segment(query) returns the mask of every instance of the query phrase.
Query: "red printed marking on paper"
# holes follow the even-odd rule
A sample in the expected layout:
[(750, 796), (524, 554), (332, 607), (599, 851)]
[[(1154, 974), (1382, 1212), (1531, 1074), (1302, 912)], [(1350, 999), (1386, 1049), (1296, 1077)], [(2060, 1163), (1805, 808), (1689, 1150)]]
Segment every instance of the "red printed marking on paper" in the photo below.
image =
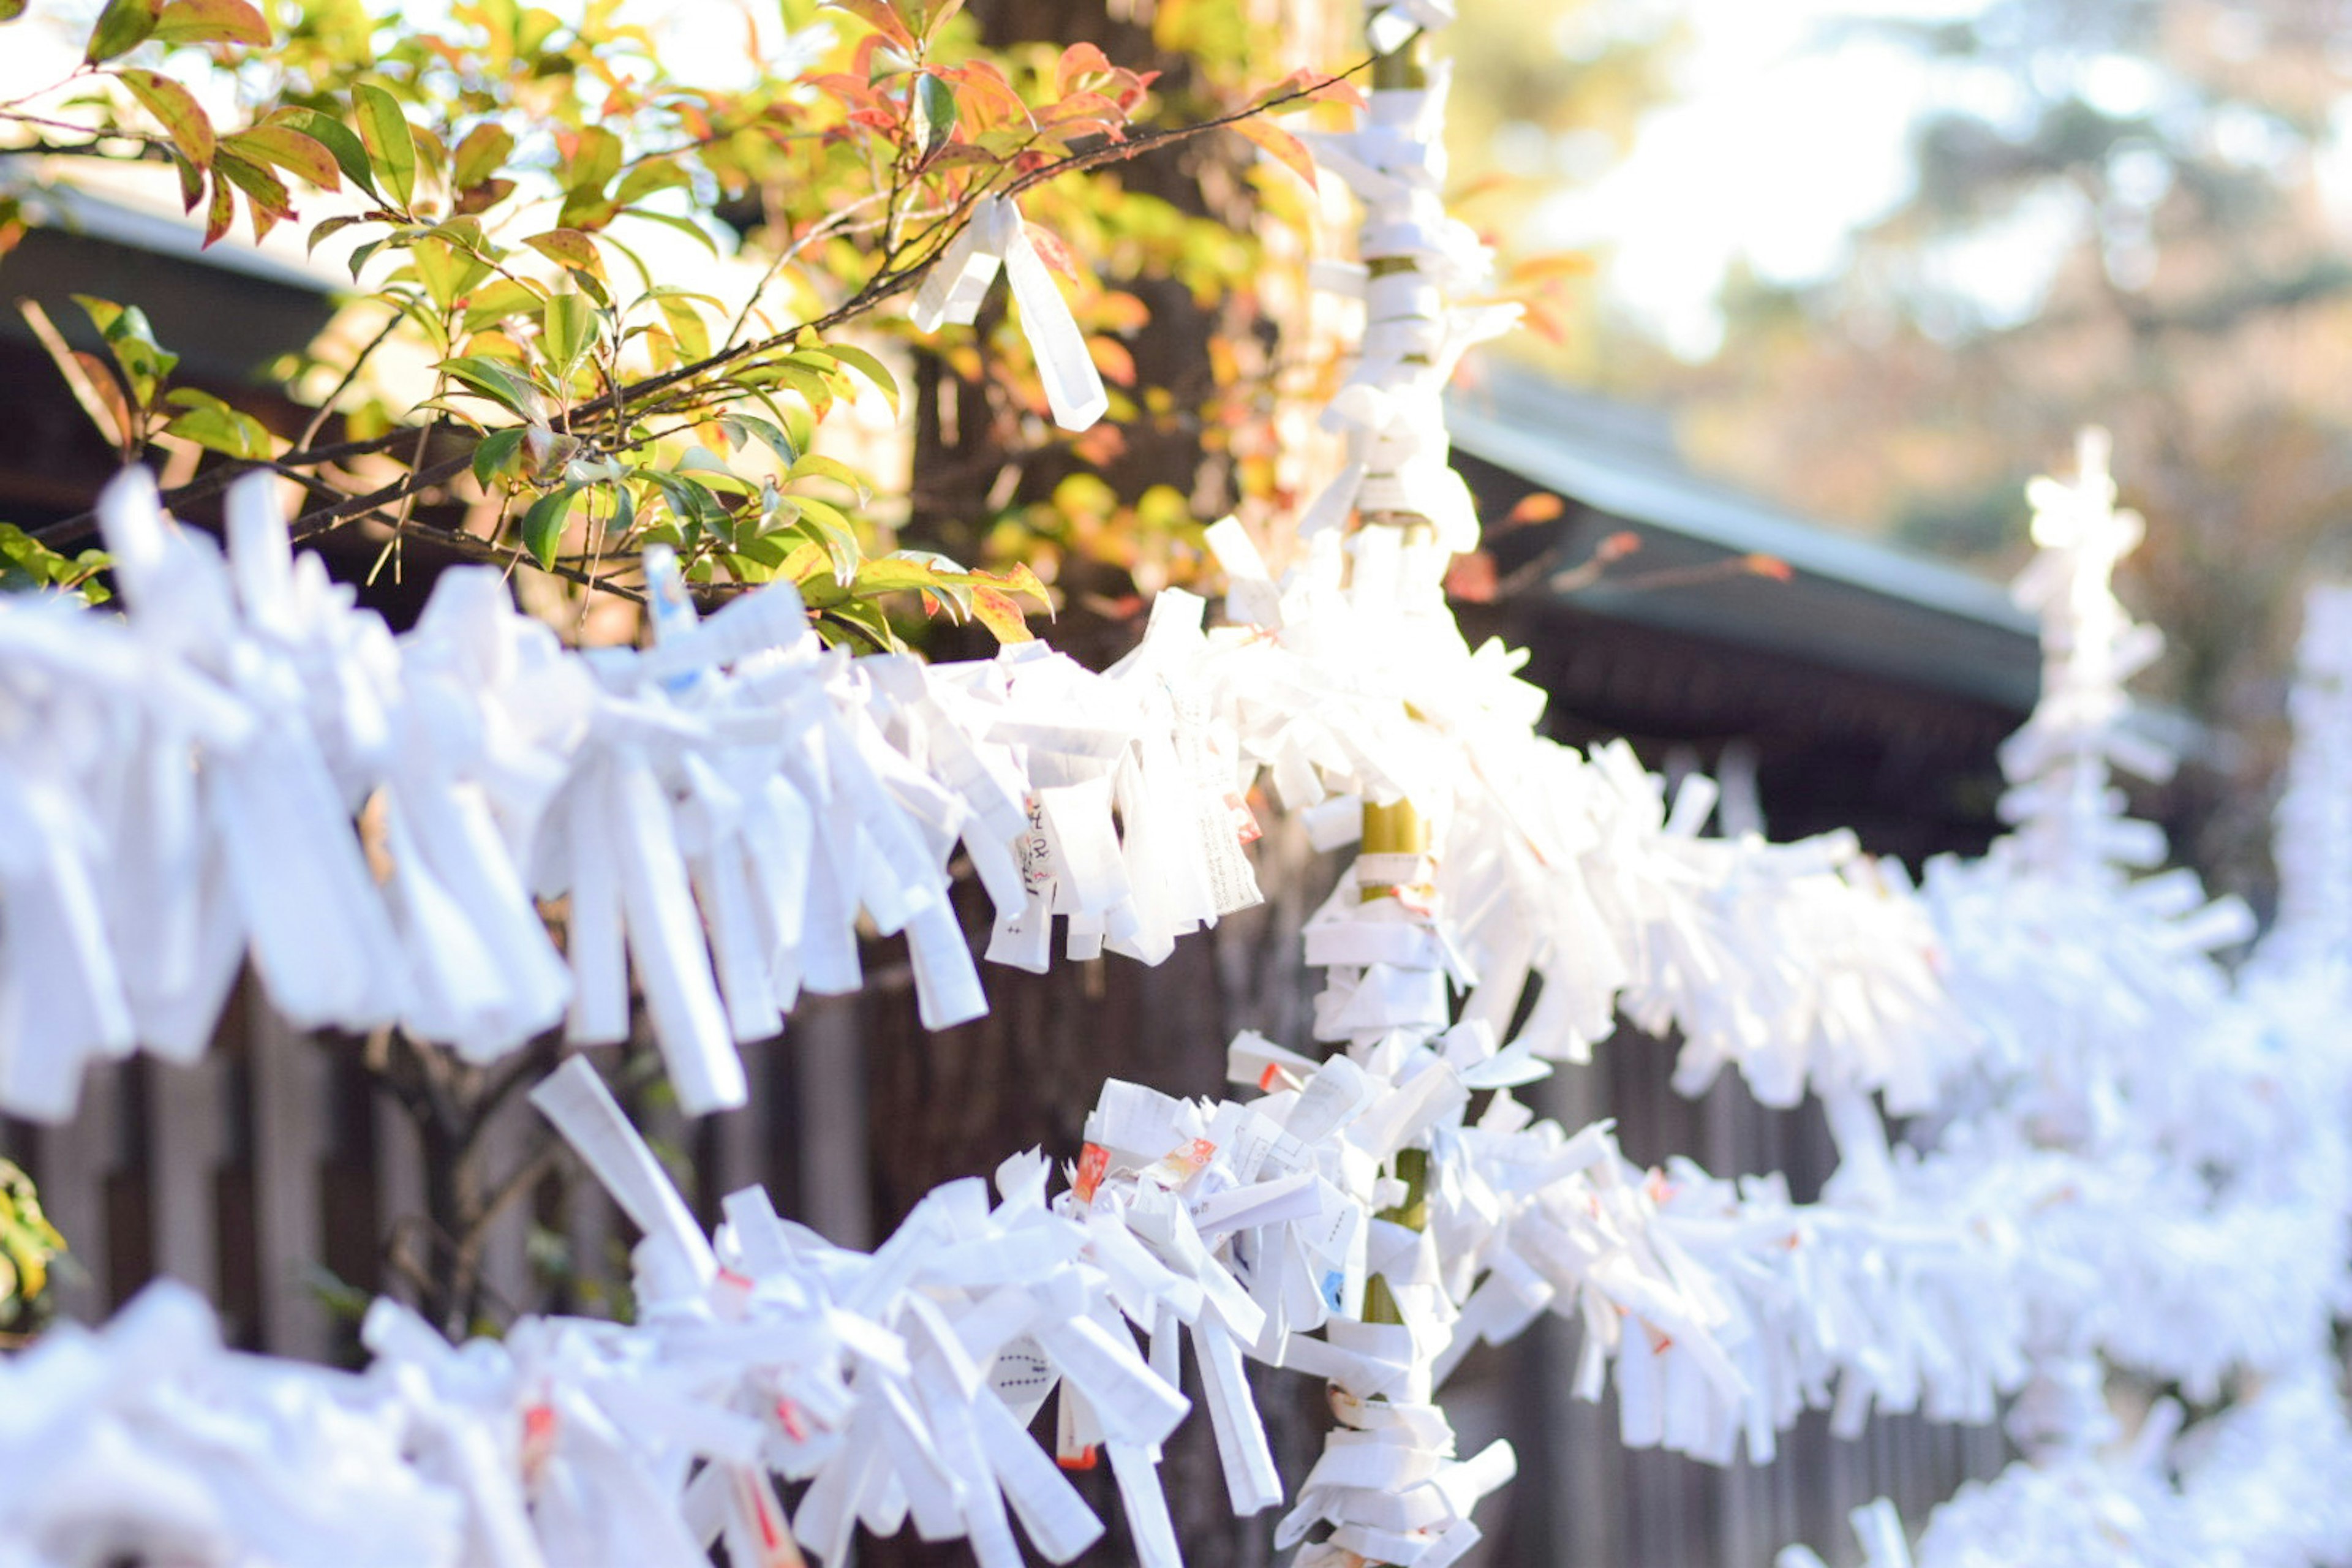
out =
[(1075, 1455), (1057, 1454), (1056, 1461), (1060, 1468), (1072, 1471), (1087, 1471), (1096, 1468), (1098, 1461), (1098, 1447), (1089, 1446)]
[(1207, 1139), (1195, 1139), (1164, 1155), (1145, 1173), (1161, 1185), (1173, 1189), (1186, 1185), (1214, 1156), (1216, 1145)]
[(1232, 816), (1237, 841), (1244, 845), (1254, 843), (1263, 837), (1263, 830), (1242, 795), (1236, 791), (1229, 790), (1225, 796), (1225, 804)]
[(800, 1407), (790, 1397), (779, 1397), (775, 1403), (774, 1413), (779, 1423), (790, 1437), (796, 1442), (804, 1441), (808, 1435), (807, 1426)]
[(1083, 1146), (1074, 1183), (1074, 1190), (1082, 1202), (1091, 1203), (1108, 1173), (1109, 1158), (1108, 1150), (1098, 1145), (1089, 1142)]
[(552, 1458), (557, 1437), (558, 1417), (554, 1407), (543, 1403), (537, 1403), (526, 1407), (522, 1416), (523, 1427), (520, 1456), (521, 1469), (526, 1487), (535, 1486), (541, 1474)]

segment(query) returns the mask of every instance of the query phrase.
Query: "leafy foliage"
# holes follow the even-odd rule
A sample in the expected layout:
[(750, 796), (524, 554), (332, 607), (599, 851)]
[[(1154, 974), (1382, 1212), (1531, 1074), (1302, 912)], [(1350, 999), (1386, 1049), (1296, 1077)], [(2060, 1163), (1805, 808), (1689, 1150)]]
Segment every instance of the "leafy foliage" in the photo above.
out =
[[(1034, 573), (971, 571), (929, 552), (895, 550), (870, 477), (815, 448), (825, 422), (865, 397), (898, 408), (902, 395), (877, 308), (915, 283), (985, 194), (1017, 195), (1069, 174), (1111, 195), (1094, 208), (1039, 197), (1032, 237), (1076, 286), (1095, 355), (1113, 382), (1133, 382), (1133, 361), (1108, 323), (1139, 324), (1140, 302), (1089, 286), (1054, 220), (1081, 224), (1110, 251), (1149, 237), (1160, 217), (1096, 169), (1198, 130), (1231, 124), (1290, 163), (1296, 142), (1254, 116), (1344, 90), (1317, 77), (1209, 104), (1197, 126), (1148, 132), (1158, 73), (1124, 68), (1092, 44), (990, 53), (956, 0), (782, 0), (795, 70), (725, 89), (680, 75), (613, 0), (591, 0), (572, 16), (507, 0), (469, 0), (430, 26), (372, 16), (354, 0), (316, 0), (274, 14), (245, 0), (110, 0), (65, 84), (95, 152), (125, 145), (177, 171), (181, 199), (214, 245), (243, 220), (254, 241), (297, 224), (313, 254), (331, 243), (386, 325), (338, 374), (339, 441), (322, 419), (291, 439), (205, 392), (171, 384), (175, 363), (134, 305), (84, 300), (110, 358), (51, 350), (127, 461), (184, 442), (219, 458), (189, 489), (201, 495), (254, 462), (301, 475), (318, 503), (297, 534), (372, 519), (413, 532), (418, 500), (467, 501), (495, 516), (494, 552), (594, 590), (638, 591), (638, 553), (656, 542), (676, 550), (688, 580), (715, 595), (780, 578), (798, 582), (825, 637), (862, 648), (898, 647), (885, 599), (1024, 637), (1020, 599), (1051, 604)], [(657, 273), (639, 253), (653, 227), (768, 262), (761, 283), (739, 308)], [(395, 338), (425, 353), (435, 372), (431, 396), (406, 407), (370, 393), (365, 361)], [(38, 93), (0, 112), (53, 139), (58, 115)], [(27, 553), (18, 566), (45, 584), (66, 581), (54, 559)], [(244, 109), (235, 123), (208, 109), (233, 80)], [(1017, 379), (1022, 356), (991, 353)]]
[(46, 1217), (31, 1180), (15, 1163), (0, 1158), (0, 1329), (18, 1329), (38, 1318), (52, 1261), (67, 1250), (64, 1239)]

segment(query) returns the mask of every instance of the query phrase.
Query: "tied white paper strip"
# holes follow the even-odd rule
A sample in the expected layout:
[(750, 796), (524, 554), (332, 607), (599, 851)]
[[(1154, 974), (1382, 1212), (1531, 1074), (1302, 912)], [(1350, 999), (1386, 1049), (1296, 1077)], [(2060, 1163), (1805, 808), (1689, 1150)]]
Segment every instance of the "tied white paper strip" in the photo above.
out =
[(934, 332), (947, 323), (971, 325), (1000, 268), (1004, 273), (1056, 425), (1072, 431), (1087, 430), (1108, 410), (1108, 394), (1077, 323), (1029, 237), (1014, 202), (991, 194), (975, 202), (970, 219), (931, 267), (909, 308), (909, 318), (920, 331)]

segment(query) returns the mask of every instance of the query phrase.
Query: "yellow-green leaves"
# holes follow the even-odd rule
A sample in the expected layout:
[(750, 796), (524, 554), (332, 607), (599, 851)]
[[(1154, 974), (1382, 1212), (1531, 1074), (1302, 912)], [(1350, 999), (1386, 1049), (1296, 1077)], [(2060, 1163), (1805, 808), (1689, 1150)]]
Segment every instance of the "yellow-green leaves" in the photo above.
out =
[(390, 204), (404, 212), (413, 205), (418, 167), (417, 149), (414, 132), (399, 104), (390, 92), (375, 83), (363, 81), (353, 85), (352, 95), (359, 136), (377, 180), (377, 188)]
[(260, 11), (246, 0), (173, 0), (163, 7), (152, 35), (156, 40), (169, 44), (236, 43), (264, 48), (272, 42), (272, 31)]
[(341, 169), (333, 154), (316, 137), (284, 124), (266, 124), (221, 138), (219, 145), (250, 164), (273, 166), (288, 171), (318, 188), (330, 191), (341, 189)]
[(164, 402), (182, 410), (164, 426), (167, 433), (186, 438), (204, 447), (237, 458), (267, 458), (272, 455), (272, 441), (266, 428), (257, 420), (211, 395), (194, 388), (177, 388), (167, 394)]
[(93, 296), (77, 294), (73, 297), (102, 336), (136, 407), (152, 407), (163, 382), (178, 363), (178, 356), (162, 348), (154, 340), (152, 327), (141, 310)]
[[(93, 548), (68, 558), (14, 525), (0, 523), (0, 593), (54, 592), (78, 595), (89, 604), (104, 603), (110, 595), (103, 584), (96, 581), (96, 574), (110, 564), (110, 557)], [(0, 1181), (5, 1181), (7, 1166), (0, 1160)], [(0, 1310), (0, 1323), (6, 1321), (5, 1310)]]
[(98, 65), (129, 52), (153, 34), (160, 19), (161, 7), (159, 0), (109, 0), (93, 27), (85, 49), (84, 64)]
[(118, 72), (119, 79), (145, 110), (162, 124), (175, 148), (189, 163), (200, 168), (211, 163), (215, 142), (213, 126), (192, 93), (178, 81), (151, 70), (131, 68)]

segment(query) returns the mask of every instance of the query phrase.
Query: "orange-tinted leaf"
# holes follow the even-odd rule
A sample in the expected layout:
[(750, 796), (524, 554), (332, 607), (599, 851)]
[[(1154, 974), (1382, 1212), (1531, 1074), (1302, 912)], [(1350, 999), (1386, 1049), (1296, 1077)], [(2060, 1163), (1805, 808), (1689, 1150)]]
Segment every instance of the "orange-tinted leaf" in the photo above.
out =
[(1116, 68), (1098, 47), (1089, 42), (1078, 42), (1066, 48), (1057, 64), (1055, 75), (1057, 93), (1067, 95), (1075, 83), (1092, 74), (1110, 74)]
[(1137, 382), (1137, 370), (1133, 357), (1124, 343), (1108, 336), (1097, 335), (1087, 339), (1090, 358), (1107, 381), (1124, 387), (1132, 387)]
[(201, 164), (211, 162), (215, 138), (209, 120), (191, 92), (178, 81), (151, 70), (132, 68), (121, 71), (117, 75), (141, 104), (162, 124), (178, 152), (192, 163)]
[(992, 588), (981, 587), (973, 589), (973, 615), (1003, 645), (1035, 640), (1016, 602), (1007, 594)]
[(1317, 168), (1306, 147), (1295, 136), (1273, 125), (1263, 117), (1254, 116), (1234, 122), (1232, 129), (1252, 142), (1297, 174), (1312, 188), (1318, 185)]
[(1565, 503), (1559, 496), (1550, 492), (1538, 491), (1522, 497), (1506, 516), (1505, 524), (1510, 526), (1552, 521), (1563, 514)]
[(1784, 583), (1792, 580), (1794, 571), (1786, 561), (1775, 556), (1762, 553), (1750, 553), (1743, 559), (1746, 569), (1756, 574)]
[(264, 47), (272, 42), (271, 29), (262, 13), (246, 0), (172, 0), (162, 10), (152, 37), (173, 44), (232, 42)]
[(342, 184), (339, 165), (331, 152), (315, 138), (284, 125), (268, 124), (224, 138), (223, 144), (248, 162), (285, 169), (321, 190), (338, 191)]
[(824, 5), (845, 11), (866, 23), (892, 43), (909, 54), (915, 53), (915, 41), (899, 15), (887, 0), (823, 0)]

